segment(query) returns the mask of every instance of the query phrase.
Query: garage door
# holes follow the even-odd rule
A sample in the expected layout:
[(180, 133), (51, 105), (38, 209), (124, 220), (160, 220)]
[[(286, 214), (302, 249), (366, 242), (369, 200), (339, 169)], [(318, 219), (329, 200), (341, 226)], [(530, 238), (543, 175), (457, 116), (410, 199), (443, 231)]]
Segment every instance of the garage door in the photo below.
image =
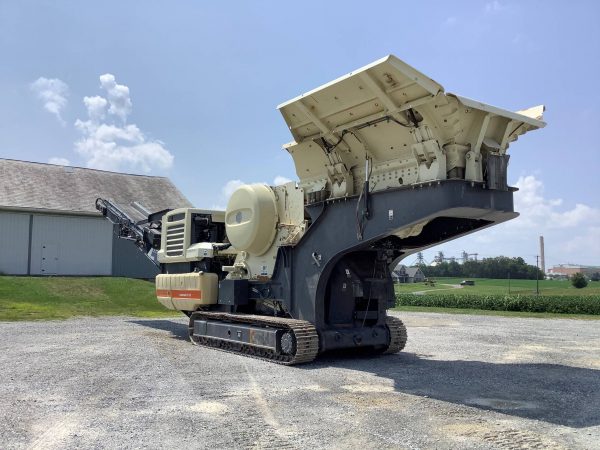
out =
[(103, 218), (68, 216), (34, 215), (33, 221), (31, 255), (31, 274), (42, 275), (111, 275), (112, 259), (112, 227), (109, 221)]
[(0, 272), (7, 274), (23, 275), (27, 274), (28, 266), (28, 252), (29, 228), (30, 214), (24, 214), (4, 212), (0, 212)]

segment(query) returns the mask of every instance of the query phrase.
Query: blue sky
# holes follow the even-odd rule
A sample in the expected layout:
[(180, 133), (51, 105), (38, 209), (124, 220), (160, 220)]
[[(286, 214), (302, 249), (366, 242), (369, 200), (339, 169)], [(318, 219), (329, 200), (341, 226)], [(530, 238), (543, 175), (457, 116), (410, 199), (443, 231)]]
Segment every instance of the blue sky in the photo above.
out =
[[(0, 4), (0, 157), (46, 162), (67, 160), (73, 165), (169, 176), (195, 206), (206, 207), (226, 204), (227, 191), (240, 180), (273, 182), (276, 177), (295, 178), (293, 162), (280, 146), (292, 139), (276, 105), (392, 52), (443, 85), (449, 91), (514, 111), (545, 103), (547, 128), (523, 136), (511, 146), (510, 182), (522, 188), (515, 200), (522, 217), (509, 223), (441, 246), (425, 253), (429, 261), (437, 249), (458, 257), (462, 249), (481, 256), (520, 255), (534, 262), (539, 234), (546, 236), (547, 265), (567, 262), (600, 265), (600, 146), (594, 134), (600, 124), (600, 95), (597, 88), (600, 70), (600, 7), (598, 2), (526, 1), (386, 2), (225, 2), (17, 1), (4, 0)], [(102, 147), (110, 138), (119, 143), (116, 147)]]

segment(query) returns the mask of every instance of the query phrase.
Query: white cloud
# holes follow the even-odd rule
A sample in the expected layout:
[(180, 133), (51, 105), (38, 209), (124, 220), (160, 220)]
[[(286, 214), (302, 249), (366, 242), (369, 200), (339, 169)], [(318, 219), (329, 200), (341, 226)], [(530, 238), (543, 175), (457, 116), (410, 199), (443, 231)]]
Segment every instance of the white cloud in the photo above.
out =
[(546, 199), (544, 196), (544, 187), (542, 181), (531, 175), (530, 176), (520, 177), (516, 184), (519, 190), (515, 195), (515, 209), (521, 212), (521, 218), (514, 223), (520, 227), (566, 228), (573, 227), (577, 227), (589, 223), (600, 222), (600, 210), (596, 209), (584, 204), (576, 204), (574, 208), (564, 211), (557, 210), (563, 203), (563, 199)]
[(246, 183), (239, 179), (234, 179), (226, 182), (224, 186), (221, 189), (220, 195), (217, 203), (213, 204), (210, 209), (215, 210), (226, 210), (226, 205), (229, 199), (235, 190)]
[(48, 162), (51, 164), (58, 165), (66, 166), (70, 165), (70, 161), (68, 159), (61, 157), (51, 157)]
[(563, 248), (565, 253), (573, 255), (582, 254), (587, 254), (596, 255), (596, 260), (592, 263), (596, 265), (600, 264), (600, 225), (596, 226), (591, 226), (583, 233), (566, 240), (563, 244)]
[[(518, 218), (459, 239), (435, 247), (431, 250), (426, 251), (426, 259), (430, 260), (436, 252), (441, 250), (448, 256), (459, 256), (464, 249), (469, 253), (479, 253), (479, 258), (503, 255), (508, 256), (522, 256), (529, 264), (535, 264), (535, 255), (539, 254), (539, 236), (543, 235), (545, 239), (546, 268), (562, 263), (571, 263), (593, 265), (600, 265), (600, 209), (584, 203), (569, 205), (563, 199), (557, 198), (553, 199), (545, 197), (543, 181), (537, 176), (531, 175), (518, 178), (516, 185), (520, 190), (514, 194), (515, 210), (521, 214)], [(413, 262), (410, 256), (407, 261)]]
[(228, 200), (236, 189), (245, 184), (242, 180), (236, 179), (232, 180), (230, 180), (222, 187), (221, 191), (221, 195), (227, 200)]
[(276, 186), (282, 185), (288, 183), (292, 181), (292, 180), (286, 177), (279, 175), (277, 175), (274, 179), (273, 181), (273, 185)]
[(43, 103), (45, 109), (56, 117), (63, 126), (66, 124), (61, 115), (62, 111), (67, 104), (67, 99), (69, 91), (68, 85), (59, 79), (56, 78), (50, 79), (43, 77), (37, 78), (37, 80), (30, 84), (30, 88)]
[(118, 84), (116, 82), (115, 76), (109, 73), (107, 73), (100, 76), (101, 87), (107, 92), (109, 102), (110, 102), (109, 112), (121, 118), (125, 122), (132, 109), (132, 103), (130, 97), (129, 89), (127, 86)]
[(91, 121), (98, 122), (104, 119), (106, 115), (106, 110), (108, 103), (106, 99), (100, 96), (88, 97), (87, 96), (82, 99), (86, 108)]
[[(133, 111), (128, 86), (117, 84), (113, 74), (105, 74), (100, 77), (101, 87), (105, 90), (107, 98), (100, 96), (84, 97), (83, 102), (86, 108), (88, 120), (77, 119), (75, 126), (82, 135), (81, 139), (75, 142), (75, 151), (85, 158), (88, 167), (107, 170), (140, 170), (147, 173), (155, 169), (164, 170), (172, 166), (174, 158), (161, 141), (150, 139), (134, 124), (126, 124), (127, 117)], [(119, 123), (115, 123), (115, 119), (119, 119)]]

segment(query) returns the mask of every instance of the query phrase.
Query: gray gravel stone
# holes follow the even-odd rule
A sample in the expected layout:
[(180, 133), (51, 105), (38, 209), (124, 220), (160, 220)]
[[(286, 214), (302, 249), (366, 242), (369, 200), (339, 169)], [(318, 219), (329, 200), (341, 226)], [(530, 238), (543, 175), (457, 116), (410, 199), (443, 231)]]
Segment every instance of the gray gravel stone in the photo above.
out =
[(150, 320), (117, 317), (39, 322), (0, 323), (0, 448), (440, 448), (600, 448), (600, 321), (528, 319), (419, 313), (402, 313), (410, 337), (405, 351), (399, 355), (353, 358), (341, 355), (324, 356), (308, 366), (288, 367), (194, 346), (187, 339), (186, 317)]

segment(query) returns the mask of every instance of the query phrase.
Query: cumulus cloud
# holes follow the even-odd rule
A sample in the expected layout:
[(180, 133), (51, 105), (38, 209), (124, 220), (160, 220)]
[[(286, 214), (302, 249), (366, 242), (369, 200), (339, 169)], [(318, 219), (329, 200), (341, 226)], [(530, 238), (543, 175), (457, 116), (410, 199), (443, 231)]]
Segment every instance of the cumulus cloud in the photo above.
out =
[(285, 184), (291, 182), (292, 180), (286, 177), (279, 175), (278, 175), (274, 178), (273, 183), (273, 185), (277, 186)]
[[(564, 251), (568, 254), (572, 255), (579, 254), (588, 254), (595, 255), (596, 258), (593, 264), (598, 264), (598, 255), (600, 255), (600, 225), (595, 226), (591, 226), (581, 234), (567, 239), (566, 240), (563, 245)], [(575, 256), (571, 257), (575, 259)]]
[(169, 152), (162, 141), (148, 138), (136, 124), (126, 124), (129, 115), (132, 111), (132, 104), (128, 87), (117, 83), (114, 75), (110, 74), (100, 75), (100, 85), (107, 97), (99, 96), (84, 97), (83, 101), (87, 112), (87, 120), (78, 119), (75, 123), (76, 129), (80, 132), (82, 137), (75, 144), (75, 149), (86, 161), (88, 167), (107, 170), (140, 170), (147, 173), (155, 169), (163, 170), (171, 167), (174, 159), (173, 155)]
[(235, 190), (246, 183), (239, 179), (233, 179), (226, 182), (222, 187), (219, 194), (217, 202), (213, 203), (210, 209), (213, 210), (225, 210), (227, 202)]
[(58, 165), (66, 166), (70, 165), (70, 161), (68, 159), (61, 157), (51, 157), (48, 162), (51, 164)]
[(117, 84), (114, 75), (108, 73), (100, 76), (100, 83), (102, 88), (106, 91), (110, 105), (108, 112), (119, 117), (123, 120), (121, 121), (126, 121), (127, 116), (132, 112), (132, 105), (128, 86)]
[(83, 100), (85, 106), (90, 120), (94, 122), (98, 122), (105, 119), (108, 102), (104, 97), (98, 96), (89, 97), (85, 96)]
[(600, 247), (600, 209), (584, 203), (569, 204), (561, 198), (548, 198), (545, 193), (544, 182), (538, 177), (531, 175), (520, 177), (515, 185), (520, 189), (514, 194), (515, 210), (521, 214), (518, 218), (442, 245), (426, 252), (426, 259), (432, 259), (435, 252), (442, 250), (448, 256), (459, 256), (464, 249), (469, 253), (479, 253), (479, 258), (502, 255), (509, 256), (523, 256), (530, 264), (535, 264), (535, 255), (539, 254), (539, 236), (543, 235), (545, 240), (546, 268), (563, 263), (570, 263), (594, 265), (599, 263)]
[(64, 126), (65, 122), (62, 117), (61, 113), (67, 104), (67, 99), (69, 92), (68, 85), (60, 79), (54, 78), (51, 79), (43, 77), (37, 78), (37, 80), (30, 84), (30, 88), (43, 103), (44, 109), (45, 109), (56, 117), (59, 122)]
[(515, 222), (516, 226), (526, 227), (562, 228), (577, 227), (589, 223), (600, 223), (600, 210), (581, 203), (576, 204), (573, 208), (561, 211), (559, 209), (563, 203), (563, 199), (546, 199), (544, 195), (544, 187), (542, 181), (533, 176), (528, 176), (520, 177), (516, 184), (519, 190), (515, 195), (515, 209), (521, 212), (521, 216), (519, 220)]
[(226, 201), (227, 200), (228, 200), (236, 189), (245, 184), (242, 180), (237, 179), (231, 180), (230, 180), (226, 182), (226, 184), (222, 187), (221, 192), (222, 197), (224, 197)]

